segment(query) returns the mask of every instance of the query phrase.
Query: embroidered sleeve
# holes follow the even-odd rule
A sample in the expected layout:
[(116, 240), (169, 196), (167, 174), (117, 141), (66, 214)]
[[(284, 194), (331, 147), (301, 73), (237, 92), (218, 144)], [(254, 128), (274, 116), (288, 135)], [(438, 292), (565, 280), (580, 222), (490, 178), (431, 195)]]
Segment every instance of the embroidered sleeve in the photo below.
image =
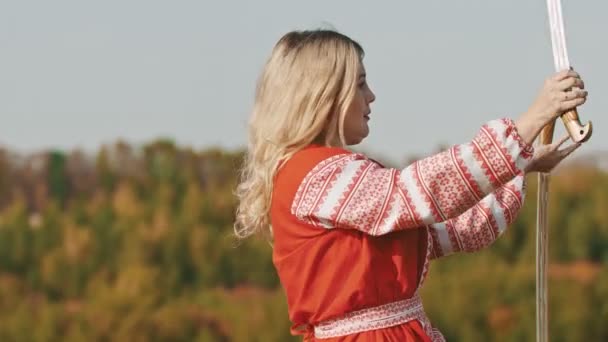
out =
[(438, 258), (460, 252), (475, 252), (487, 247), (495, 241), (505, 232), (507, 228), (516, 218), (523, 205), (525, 194), (525, 178), (524, 174), (519, 174), (511, 181), (499, 188), (461, 215), (444, 222), (429, 225), (429, 231), (432, 238), (432, 245), (431, 258)]
[(291, 210), (296, 217), (312, 225), (329, 229), (333, 228), (356, 229), (372, 235), (381, 235), (398, 230), (424, 226), (438, 222), (442, 222), (461, 214), (481, 200), (486, 195), (523, 172), (533, 153), (532, 146), (525, 144), (516, 131), (513, 121), (508, 119), (491, 121), (483, 126), (471, 142), (454, 146), (448, 150), (416, 162), (402, 170), (386, 168), (360, 154), (340, 154), (324, 160), (313, 168), (303, 179), (294, 198)]

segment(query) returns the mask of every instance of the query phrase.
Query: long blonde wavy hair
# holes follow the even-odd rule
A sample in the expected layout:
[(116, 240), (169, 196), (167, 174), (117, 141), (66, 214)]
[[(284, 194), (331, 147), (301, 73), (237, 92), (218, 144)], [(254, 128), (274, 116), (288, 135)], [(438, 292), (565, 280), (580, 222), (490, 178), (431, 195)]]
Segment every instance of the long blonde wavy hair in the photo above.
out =
[(344, 127), (345, 114), (354, 97), (360, 65), (364, 52), (359, 44), (343, 34), (330, 30), (292, 31), (283, 36), (274, 47), (258, 81), (253, 109), (249, 125), (248, 149), (241, 172), (241, 179), (236, 191), (239, 201), (234, 228), (237, 238), (244, 238), (257, 233), (267, 234), (268, 239), (272, 239), (272, 231), (269, 214), (271, 204), (274, 178), (280, 166), (296, 152), (313, 143), (331, 146), (345, 146)]

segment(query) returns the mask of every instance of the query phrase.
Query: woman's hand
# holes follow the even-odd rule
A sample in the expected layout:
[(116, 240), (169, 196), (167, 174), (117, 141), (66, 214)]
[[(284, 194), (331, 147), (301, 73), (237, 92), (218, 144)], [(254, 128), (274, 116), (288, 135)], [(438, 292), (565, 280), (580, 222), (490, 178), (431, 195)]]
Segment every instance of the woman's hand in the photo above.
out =
[(526, 173), (535, 172), (542, 172), (546, 173), (551, 171), (564, 159), (577, 149), (582, 143), (577, 143), (560, 150), (559, 148), (570, 138), (567, 134), (557, 142), (551, 144), (538, 146), (535, 149), (534, 155), (525, 170)]
[(572, 109), (585, 103), (587, 96), (587, 91), (584, 90), (584, 84), (578, 73), (572, 70), (568, 70), (557, 73), (545, 81), (544, 85), (536, 99), (527, 112), (522, 115), (516, 122), (516, 126), (520, 135), (527, 143), (531, 144), (544, 126), (562, 114)]

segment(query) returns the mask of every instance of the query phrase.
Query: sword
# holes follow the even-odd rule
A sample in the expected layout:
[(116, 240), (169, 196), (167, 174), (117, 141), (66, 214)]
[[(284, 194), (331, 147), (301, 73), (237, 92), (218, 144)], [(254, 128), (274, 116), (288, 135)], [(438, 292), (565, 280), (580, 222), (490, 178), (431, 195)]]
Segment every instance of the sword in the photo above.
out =
[[(537, 220), (536, 249), (536, 335), (538, 342), (548, 342), (548, 324), (547, 277), (548, 225), (547, 219), (548, 209), (548, 195), (549, 173), (538, 173), (538, 201)], [(561, 0), (547, 0), (547, 5), (550, 27), (554, 61), (556, 72), (571, 68), (567, 52), (561, 4)], [(573, 142), (585, 142), (592, 136), (592, 123), (590, 122), (583, 126), (580, 122), (576, 107), (560, 116), (570, 137)], [(539, 137), (539, 145), (551, 144), (555, 125), (555, 120), (543, 128)]]

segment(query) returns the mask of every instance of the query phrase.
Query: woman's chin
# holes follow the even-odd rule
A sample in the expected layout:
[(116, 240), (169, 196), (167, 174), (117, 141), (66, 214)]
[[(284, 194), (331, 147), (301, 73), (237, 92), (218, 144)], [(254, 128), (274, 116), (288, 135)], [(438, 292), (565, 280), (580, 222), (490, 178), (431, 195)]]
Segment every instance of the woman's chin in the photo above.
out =
[(367, 130), (363, 132), (356, 137), (353, 137), (349, 139), (347, 139), (347, 145), (355, 145), (359, 144), (368, 136), (369, 132), (369, 130)]

